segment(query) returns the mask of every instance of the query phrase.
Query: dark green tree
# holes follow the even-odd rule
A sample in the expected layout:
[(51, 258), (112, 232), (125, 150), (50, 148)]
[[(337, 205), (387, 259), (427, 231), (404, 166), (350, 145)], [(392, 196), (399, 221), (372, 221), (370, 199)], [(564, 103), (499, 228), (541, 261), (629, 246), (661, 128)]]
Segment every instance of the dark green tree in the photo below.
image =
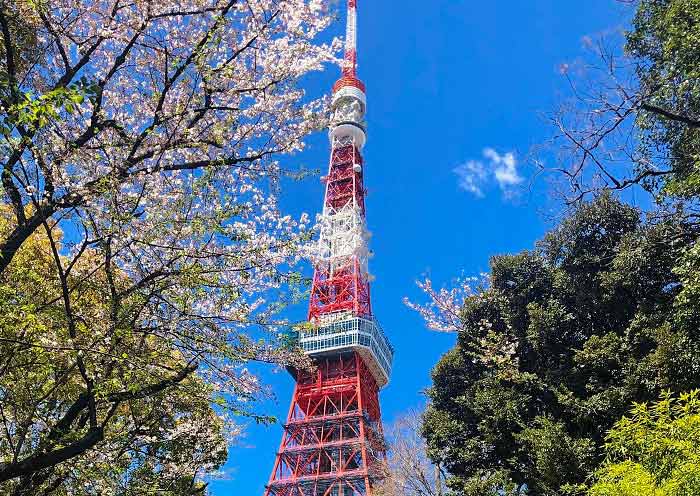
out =
[(431, 458), (450, 472), (449, 486), (458, 495), (498, 494), (502, 490), (538, 495), (558, 495), (581, 481), (603, 460), (605, 434), (635, 401), (656, 400), (662, 390), (685, 391), (700, 387), (700, 307), (678, 303), (690, 276), (673, 268), (678, 258), (696, 238), (695, 227), (671, 216), (645, 220), (639, 211), (604, 194), (591, 203), (583, 204), (529, 251), (492, 258), (490, 277), (463, 299), (454, 292), (428, 290), (433, 302), (418, 309), (428, 318), (429, 326), (458, 331), (457, 344), (435, 365), (430, 393), (431, 404), (423, 421)]

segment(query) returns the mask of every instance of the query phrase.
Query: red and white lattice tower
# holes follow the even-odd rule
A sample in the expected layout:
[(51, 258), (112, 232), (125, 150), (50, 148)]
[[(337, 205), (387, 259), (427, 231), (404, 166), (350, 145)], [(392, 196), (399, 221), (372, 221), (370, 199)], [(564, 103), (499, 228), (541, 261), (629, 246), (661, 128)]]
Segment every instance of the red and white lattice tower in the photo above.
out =
[(326, 186), (323, 213), (320, 217), (320, 234), (314, 262), (314, 274), (308, 317), (311, 327), (300, 332), (299, 344), (318, 366), (314, 372), (293, 371), (296, 384), (282, 440), (265, 494), (269, 496), (371, 496), (373, 483), (381, 476), (381, 465), (385, 456), (378, 391), (388, 383), (393, 357), (393, 349), (372, 314), (368, 266), (369, 251), (365, 215), (364, 166), (361, 153), (366, 140), (364, 116), (366, 109), (365, 85), (356, 77), (356, 0), (348, 0), (345, 61), (342, 76), (333, 86), (332, 115), (329, 133), (331, 153), (328, 175), (324, 179)]

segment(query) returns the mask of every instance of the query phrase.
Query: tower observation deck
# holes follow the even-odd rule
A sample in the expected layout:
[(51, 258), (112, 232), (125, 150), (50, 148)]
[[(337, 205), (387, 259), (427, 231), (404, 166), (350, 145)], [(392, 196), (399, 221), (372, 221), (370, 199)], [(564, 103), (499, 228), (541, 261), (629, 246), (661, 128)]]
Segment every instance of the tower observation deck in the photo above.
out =
[(315, 371), (293, 371), (296, 384), (280, 446), (264, 496), (371, 496), (374, 482), (381, 476), (381, 465), (385, 456), (378, 391), (389, 382), (393, 357), (393, 348), (372, 313), (368, 260), (371, 254), (368, 248), (369, 233), (366, 227), (363, 149), (366, 141), (366, 101), (365, 86), (357, 77), (357, 53), (356, 46), (357, 0), (348, 0), (345, 59), (341, 77), (333, 87), (329, 136), (331, 148), (328, 174), (324, 178), (325, 194), (318, 241), (314, 257), (314, 275), (308, 313), (309, 327), (299, 333), (299, 346), (314, 360)]

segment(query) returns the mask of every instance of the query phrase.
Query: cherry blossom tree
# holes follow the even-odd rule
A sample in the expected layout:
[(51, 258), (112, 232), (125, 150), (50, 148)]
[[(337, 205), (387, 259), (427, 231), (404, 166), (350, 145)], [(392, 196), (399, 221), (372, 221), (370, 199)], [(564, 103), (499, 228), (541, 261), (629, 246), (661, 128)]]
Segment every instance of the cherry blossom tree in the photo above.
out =
[(418, 312), (425, 321), (428, 328), (433, 331), (450, 333), (459, 331), (463, 327), (462, 316), (464, 302), (469, 298), (478, 297), (480, 288), (487, 283), (486, 275), (482, 274), (481, 278), (473, 277), (459, 278), (453, 281), (453, 287), (436, 289), (431, 278), (427, 277), (422, 281), (416, 281), (417, 285), (428, 298), (428, 302), (422, 304), (411, 302), (408, 298), (404, 298), (404, 303), (413, 310)]
[[(222, 462), (221, 434), (225, 443), (238, 432), (231, 419), (240, 414), (257, 415), (250, 403), (263, 389), (245, 363), (255, 360), (284, 365), (306, 366), (305, 359), (285, 345), (277, 313), (287, 300), (283, 288), (301, 282), (293, 267), (300, 257), (300, 247), (310, 236), (307, 217), (294, 219), (279, 210), (280, 156), (303, 150), (305, 136), (324, 125), (324, 101), (307, 97), (298, 82), (334, 58), (339, 43), (318, 40), (333, 19), (321, 0), (39, 1), (4, 0), (0, 2), (1, 53), (0, 70), (0, 177), (5, 208), (0, 233), (0, 281), (9, 313), (1, 322), (0, 369), (3, 438), (0, 442), (0, 484), (11, 483), (16, 494), (48, 494), (85, 481), (170, 480), (172, 494), (193, 494), (204, 487), (195, 482)], [(86, 494), (122, 494), (95, 481), (79, 490)], [(180, 445), (163, 455), (157, 448)], [(34, 35), (30, 37), (19, 26), (30, 26)], [(119, 478), (107, 475), (121, 466)]]

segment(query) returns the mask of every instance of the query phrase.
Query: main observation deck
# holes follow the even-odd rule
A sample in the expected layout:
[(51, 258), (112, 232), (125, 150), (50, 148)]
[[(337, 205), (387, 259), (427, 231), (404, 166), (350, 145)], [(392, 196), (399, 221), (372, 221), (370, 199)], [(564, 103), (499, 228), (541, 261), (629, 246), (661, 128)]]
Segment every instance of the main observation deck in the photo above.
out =
[(388, 384), (393, 360), (394, 350), (378, 322), (372, 317), (367, 318), (355, 316), (349, 313), (327, 315), (316, 327), (302, 330), (299, 335), (299, 342), (302, 349), (310, 356), (315, 357), (347, 351), (355, 351), (361, 356), (371, 372), (380, 388)]

